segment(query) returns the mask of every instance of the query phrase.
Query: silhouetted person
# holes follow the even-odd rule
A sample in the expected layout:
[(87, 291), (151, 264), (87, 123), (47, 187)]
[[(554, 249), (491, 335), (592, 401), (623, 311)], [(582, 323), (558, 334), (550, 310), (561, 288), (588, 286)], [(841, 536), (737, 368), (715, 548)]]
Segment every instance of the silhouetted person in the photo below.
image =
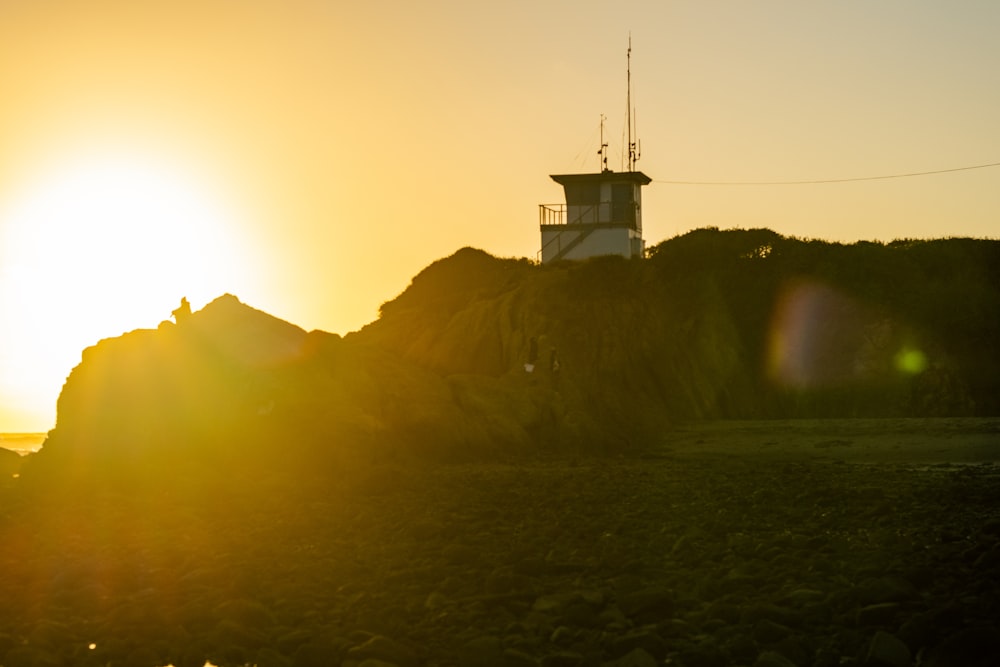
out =
[(529, 340), (529, 349), (527, 361), (525, 365), (525, 371), (528, 373), (532, 373), (538, 356), (538, 345), (535, 337), (531, 337)]
[(550, 352), (550, 372), (554, 375), (559, 373), (560, 366), (556, 349), (553, 347)]
[(191, 314), (191, 310), (190, 305), (186, 297), (182, 297), (179, 307), (172, 311), (172, 315), (178, 324), (187, 319)]

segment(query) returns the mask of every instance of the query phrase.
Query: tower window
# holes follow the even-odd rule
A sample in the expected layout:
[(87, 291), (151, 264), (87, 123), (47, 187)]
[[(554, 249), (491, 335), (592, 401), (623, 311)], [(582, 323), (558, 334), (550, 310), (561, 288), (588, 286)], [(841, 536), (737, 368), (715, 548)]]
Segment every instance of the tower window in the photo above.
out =
[(600, 183), (573, 183), (565, 185), (566, 201), (568, 205), (592, 205), (600, 203)]

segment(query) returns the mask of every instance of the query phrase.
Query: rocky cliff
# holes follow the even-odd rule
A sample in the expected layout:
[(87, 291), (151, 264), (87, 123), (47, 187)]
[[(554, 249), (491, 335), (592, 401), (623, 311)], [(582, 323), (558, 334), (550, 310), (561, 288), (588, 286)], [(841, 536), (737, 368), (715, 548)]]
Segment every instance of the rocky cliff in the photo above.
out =
[(541, 266), (466, 248), (423, 269), (400, 296), (382, 306), (378, 320), (347, 337), (303, 330), (225, 296), (179, 322), (106, 340), (87, 350), (68, 379), (58, 402), (58, 424), (24, 476), (60, 473), (85, 479), (95, 471), (135, 480), (137, 468), (157, 475), (164, 465), (235, 473), (251, 459), (256, 467), (295, 464), (310, 470), (333, 466), (343, 456), (378, 458), (406, 456), (479, 457), (538, 451), (635, 448), (654, 441), (677, 419), (1000, 414), (1000, 242), (963, 239), (844, 245), (784, 238), (768, 230), (719, 231), (705, 228), (654, 246), (647, 261), (628, 261), (613, 257)]

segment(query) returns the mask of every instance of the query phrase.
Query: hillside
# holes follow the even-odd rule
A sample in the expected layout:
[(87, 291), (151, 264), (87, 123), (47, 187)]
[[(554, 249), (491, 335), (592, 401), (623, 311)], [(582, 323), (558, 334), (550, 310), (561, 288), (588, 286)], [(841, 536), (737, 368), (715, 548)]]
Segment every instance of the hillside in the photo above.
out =
[[(768, 230), (722, 231), (704, 228), (659, 244), (643, 262), (612, 257), (542, 266), (465, 248), (421, 271), (397, 298), (382, 305), (379, 320), (345, 337), (298, 328), (224, 295), (181, 323), (164, 322), (157, 330), (138, 330), (87, 349), (59, 398), (57, 426), (25, 475), (39, 479), (49, 470), (86, 479), (90, 471), (135, 480), (135, 469), (153, 470), (158, 465), (221, 468), (294, 466), (321, 471), (347, 456), (378, 460), (402, 457), (482, 458), (537, 452), (629, 451), (657, 442), (671, 423), (708, 418), (977, 416), (1000, 415), (1000, 241), (959, 239), (845, 245), (785, 238)], [(533, 373), (525, 371), (533, 341), (537, 354)]]
[(724, 231), (704, 228), (653, 247), (650, 260), (631, 262), (612, 257), (546, 267), (496, 258), (468, 248), (427, 267), (401, 296), (383, 306), (380, 319), (357, 335), (439, 374), (470, 373), (495, 376), (517, 371), (527, 356), (529, 337), (537, 337), (543, 350), (558, 349), (562, 392), (582, 398), (588, 413), (601, 411), (600, 424), (646, 425), (650, 411), (665, 419), (807, 417), (993, 415), (1000, 411), (1000, 308), (1000, 242), (961, 239), (844, 245), (784, 238), (768, 230)]

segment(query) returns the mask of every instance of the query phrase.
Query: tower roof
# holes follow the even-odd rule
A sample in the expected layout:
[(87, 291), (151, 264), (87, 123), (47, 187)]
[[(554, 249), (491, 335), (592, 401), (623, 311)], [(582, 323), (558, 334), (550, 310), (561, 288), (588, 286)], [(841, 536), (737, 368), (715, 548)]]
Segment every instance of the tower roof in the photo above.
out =
[(646, 185), (650, 183), (652, 179), (640, 171), (617, 172), (607, 171), (597, 173), (550, 175), (553, 180), (562, 185), (574, 183), (586, 183), (622, 181), (638, 183), (640, 185)]

